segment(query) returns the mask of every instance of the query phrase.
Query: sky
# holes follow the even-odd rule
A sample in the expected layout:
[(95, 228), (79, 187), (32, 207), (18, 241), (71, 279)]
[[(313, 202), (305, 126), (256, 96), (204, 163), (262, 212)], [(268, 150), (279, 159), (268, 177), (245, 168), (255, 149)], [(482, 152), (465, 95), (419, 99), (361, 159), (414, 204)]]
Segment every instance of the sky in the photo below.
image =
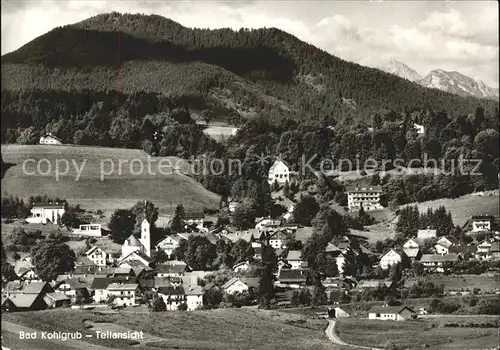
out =
[(234, 29), (247, 28), (276, 27), (343, 59), (378, 68), (385, 68), (390, 60), (397, 60), (406, 64), (423, 76), (435, 69), (460, 72), (498, 89), (499, 83), (499, 66), (498, 3), (494, 1), (331, 1), (183, 1), (139, 1), (123, 0), (119, 1), (79, 0), (2, 0), (2, 33), (1, 54), (10, 52), (56, 27), (77, 22), (100, 13), (110, 12), (156, 14), (169, 18), (187, 27), (208, 28), (230, 27)]

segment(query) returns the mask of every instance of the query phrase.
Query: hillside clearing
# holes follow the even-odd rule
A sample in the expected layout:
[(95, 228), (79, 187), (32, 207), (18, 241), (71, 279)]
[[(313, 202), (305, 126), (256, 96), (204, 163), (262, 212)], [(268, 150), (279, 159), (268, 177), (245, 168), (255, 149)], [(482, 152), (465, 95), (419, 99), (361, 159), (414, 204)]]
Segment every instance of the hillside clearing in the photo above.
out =
[[(148, 199), (159, 207), (161, 213), (171, 213), (177, 204), (182, 204), (187, 208), (199, 210), (204, 207), (211, 208), (217, 207), (219, 203), (219, 196), (207, 190), (200, 184), (191, 178), (177, 172), (173, 173), (172, 168), (178, 167), (186, 173), (188, 165), (177, 157), (150, 158), (141, 150), (63, 145), (57, 146), (33, 145), (2, 145), (1, 150), (4, 161), (15, 165), (8, 169), (2, 181), (2, 191), (26, 199), (31, 196), (46, 194), (50, 197), (58, 197), (66, 199), (72, 204), (80, 204), (82, 208), (92, 210), (101, 210), (108, 215), (116, 209), (132, 207), (137, 201)], [(61, 175), (56, 179), (56, 167), (58, 163)], [(27, 163), (23, 172), (23, 162), (30, 159), (34, 161)], [(66, 169), (65, 160), (70, 166)], [(39, 164), (38, 171), (35, 164)]]
[[(326, 321), (309, 320), (301, 316), (286, 314), (274, 311), (243, 309), (221, 309), (205, 311), (188, 312), (138, 313), (125, 311), (118, 314), (100, 314), (96, 312), (64, 309), (6, 314), (2, 314), (2, 320), (24, 325), (43, 330), (57, 329), (76, 330), (87, 333), (92, 331), (85, 327), (85, 322), (99, 322), (114, 323), (120, 326), (150, 334), (165, 339), (157, 344), (145, 344), (149, 346), (159, 346), (163, 348), (204, 349), (332, 349), (332, 345), (324, 335), (323, 330), (326, 326)], [(118, 348), (126, 344), (111, 341), (107, 346)], [(101, 341), (94, 338), (84, 339), (103, 346)]]

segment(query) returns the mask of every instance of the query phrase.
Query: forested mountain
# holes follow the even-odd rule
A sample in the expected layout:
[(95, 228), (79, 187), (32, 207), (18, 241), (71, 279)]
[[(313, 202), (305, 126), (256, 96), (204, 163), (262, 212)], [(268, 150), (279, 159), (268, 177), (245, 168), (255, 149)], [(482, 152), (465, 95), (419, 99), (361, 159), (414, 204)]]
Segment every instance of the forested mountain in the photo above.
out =
[[(342, 60), (277, 29), (238, 30), (220, 29), (216, 30), (190, 29), (163, 17), (112, 13), (99, 15), (69, 26), (57, 28), (27, 44), (18, 50), (2, 57), (3, 89), (12, 90), (29, 89), (75, 91), (84, 89), (98, 91), (118, 90), (127, 94), (139, 91), (154, 92), (187, 99), (190, 108), (210, 111), (218, 117), (253, 117), (261, 115), (274, 120), (289, 116), (303, 122), (307, 121), (332, 123), (353, 117), (369, 122), (374, 113), (382, 109), (390, 109), (396, 111), (423, 109), (445, 110), (450, 114), (473, 113), (481, 103), (488, 113), (494, 110), (495, 104), (471, 98), (463, 98), (433, 89), (425, 89), (415, 84), (378, 70)], [(345, 105), (345, 100), (354, 101), (355, 108)]]
[[(95, 16), (77, 24), (55, 29), (2, 58), (2, 117), (1, 134), (3, 142), (34, 143), (43, 132), (51, 132), (69, 143), (121, 147), (142, 148), (149, 153), (165, 156), (221, 158), (225, 165), (232, 159), (242, 160), (243, 174), (200, 174), (197, 179), (208, 189), (225, 196), (247, 193), (267, 193), (267, 167), (255, 162), (258, 154), (279, 155), (296, 171), (304, 170), (301, 159), (315, 158), (310, 164), (317, 167), (322, 159), (350, 160), (352, 164), (362, 163), (369, 158), (380, 161), (401, 159), (404, 164), (411, 166), (411, 160), (429, 158), (451, 162), (461, 158), (480, 159), (482, 176), (463, 175), (413, 178), (426, 189), (415, 194), (415, 183), (400, 183), (397, 178), (384, 184), (391, 201), (401, 204), (411, 201), (464, 194), (476, 189), (497, 188), (499, 165), (498, 142), (498, 103), (494, 101), (460, 96), (424, 87), (391, 74), (342, 60), (277, 29), (239, 30), (189, 29), (163, 17), (112, 13)], [(240, 126), (238, 134), (219, 144), (207, 136), (193, 120), (199, 117), (208, 120), (221, 119)], [(332, 185), (325, 193), (330, 201), (342, 189)], [(413, 127), (414, 122), (425, 126), (425, 136), (418, 136)], [(315, 176), (309, 171), (304, 177)]]

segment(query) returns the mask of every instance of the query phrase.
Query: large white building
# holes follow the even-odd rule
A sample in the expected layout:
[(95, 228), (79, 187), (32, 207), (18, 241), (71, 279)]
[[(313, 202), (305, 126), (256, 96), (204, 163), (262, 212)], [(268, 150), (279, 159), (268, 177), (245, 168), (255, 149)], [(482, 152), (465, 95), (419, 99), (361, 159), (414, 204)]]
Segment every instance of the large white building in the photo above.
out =
[(392, 265), (399, 264), (397, 263), (402, 263), (404, 257), (403, 252), (395, 250), (396, 249), (392, 249), (385, 254), (384, 254), (380, 260), (379, 264), (382, 269), (387, 269)]
[(290, 172), (288, 166), (281, 160), (277, 160), (271, 167), (269, 170), (268, 177), (268, 182), (271, 186), (275, 181), (279, 184), (284, 184), (288, 181), (289, 183), (290, 179)]
[(476, 232), (489, 231), (491, 230), (491, 224), (493, 220), (494, 219), (490, 216), (473, 216), (471, 220), (471, 226), (472, 232)]
[(51, 133), (46, 133), (44, 136), (40, 137), (39, 142), (39, 144), (50, 144), (48, 145), (62, 144), (62, 141)]
[(72, 232), (73, 234), (78, 235), (86, 236), (101, 237), (102, 235), (102, 229), (100, 224), (81, 224), (78, 229), (73, 229)]
[(59, 224), (62, 217), (65, 211), (63, 204), (55, 203), (47, 203), (49, 204), (37, 203), (39, 204), (34, 204), (31, 210), (32, 216), (26, 219), (27, 223), (32, 223), (45, 224), (50, 223), (55, 224)]
[(347, 188), (348, 204), (349, 211), (359, 211), (362, 206), (364, 211), (368, 211), (382, 209), (384, 208), (380, 204), (380, 197), (382, 193), (382, 188), (379, 186), (353, 186)]

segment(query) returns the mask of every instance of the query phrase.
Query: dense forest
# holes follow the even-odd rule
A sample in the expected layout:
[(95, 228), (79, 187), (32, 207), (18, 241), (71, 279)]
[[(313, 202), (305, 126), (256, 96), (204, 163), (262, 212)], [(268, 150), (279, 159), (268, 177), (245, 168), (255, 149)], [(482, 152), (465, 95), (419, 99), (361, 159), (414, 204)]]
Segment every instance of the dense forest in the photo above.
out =
[(117, 89), (126, 93), (141, 91), (156, 92), (186, 98), (192, 108), (210, 111), (215, 117), (225, 119), (231, 116), (259, 116), (276, 121), (283, 117), (289, 117), (305, 122), (322, 120), (331, 124), (355, 118), (369, 123), (374, 114), (385, 108), (399, 113), (420, 110), (443, 110), (452, 115), (473, 113), (478, 106), (482, 106), (488, 115), (494, 113), (497, 102), (461, 97), (433, 89), (428, 89), (390, 74), (342, 60), (277, 29), (239, 30), (222, 29), (216, 30), (190, 29), (163, 17), (112, 13), (95, 16), (77, 24), (55, 29), (27, 44), (18, 50), (2, 57), (3, 89), (49, 89), (69, 91), (86, 89), (104, 91)]

